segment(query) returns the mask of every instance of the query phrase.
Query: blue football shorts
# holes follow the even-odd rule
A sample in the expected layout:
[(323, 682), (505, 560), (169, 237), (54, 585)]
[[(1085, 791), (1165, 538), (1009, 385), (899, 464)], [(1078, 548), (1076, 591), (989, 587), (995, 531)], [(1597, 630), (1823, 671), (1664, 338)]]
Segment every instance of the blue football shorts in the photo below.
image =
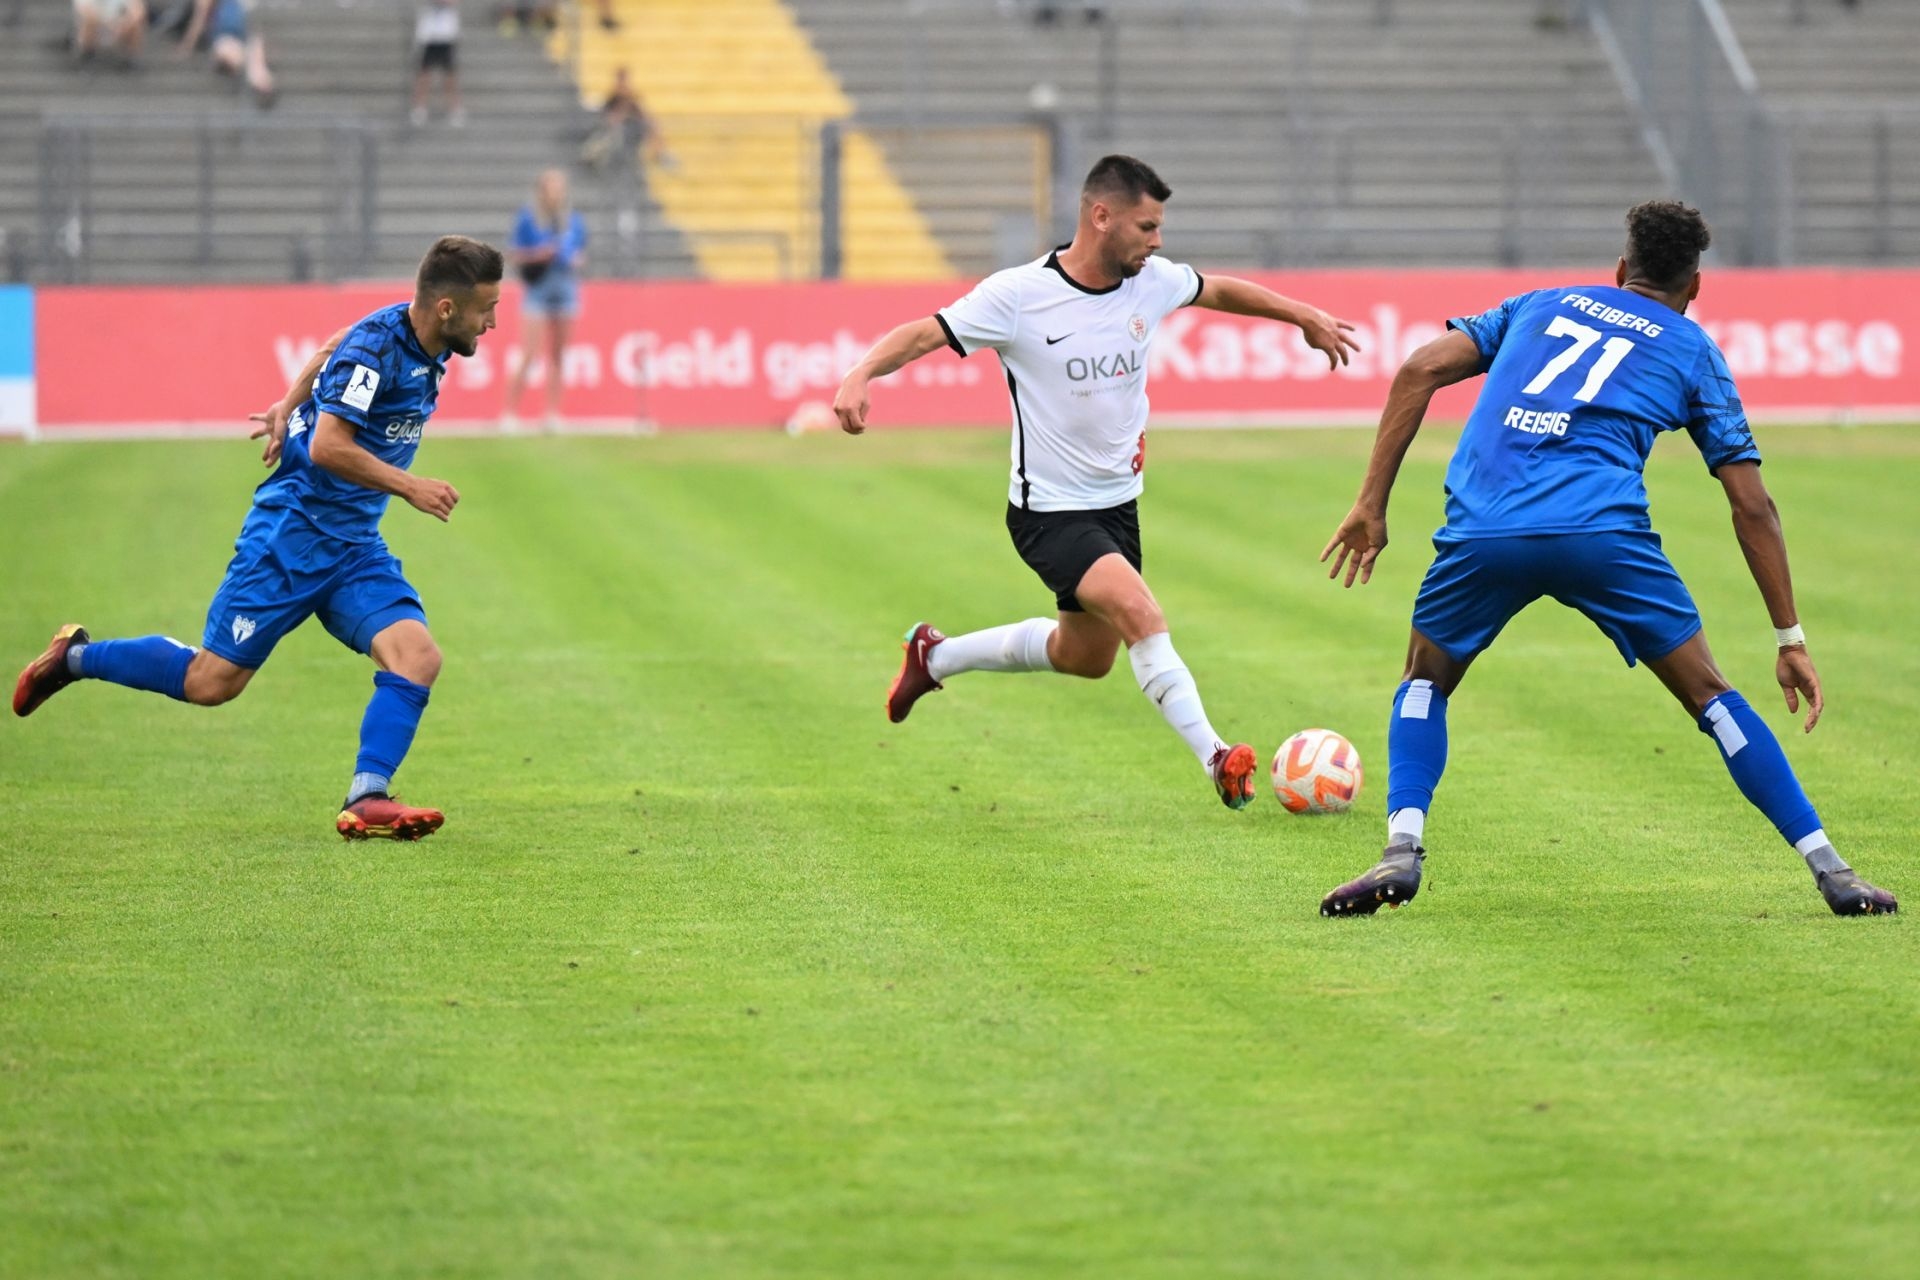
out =
[(327, 536), (296, 511), (253, 507), (237, 539), (234, 557), (208, 611), (202, 647), (242, 667), (258, 669), (280, 640), (316, 613), (329, 634), (357, 652), (368, 653), (374, 637), (389, 625), (406, 618), (426, 622), (423, 606), (382, 539), (366, 543), (347, 542)]
[(1582, 613), (1613, 641), (1627, 664), (1665, 657), (1698, 632), (1702, 624), (1694, 601), (1651, 530), (1447, 539), (1444, 530), (1433, 539), (1437, 554), (1417, 594), (1411, 625), (1457, 661), (1466, 661), (1489, 646), (1508, 621), (1536, 599), (1546, 595)]
[(571, 319), (578, 316), (580, 309), (580, 288), (578, 275), (571, 269), (557, 270), (551, 269), (536, 283), (525, 285), (525, 307), (529, 312), (547, 317)]

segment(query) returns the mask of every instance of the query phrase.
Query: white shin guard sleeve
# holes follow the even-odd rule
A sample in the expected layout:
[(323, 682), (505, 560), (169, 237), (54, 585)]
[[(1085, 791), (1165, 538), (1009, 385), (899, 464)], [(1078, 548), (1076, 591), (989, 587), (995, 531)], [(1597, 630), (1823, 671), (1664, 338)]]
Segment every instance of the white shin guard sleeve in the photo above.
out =
[(927, 662), (929, 671), (935, 679), (943, 682), (950, 676), (969, 671), (1025, 672), (1054, 670), (1047, 651), (1048, 642), (1058, 625), (1056, 619), (1034, 618), (1023, 621), (947, 638), (929, 652)]
[(1168, 633), (1163, 632), (1148, 637), (1129, 647), (1129, 658), (1137, 680), (1143, 692), (1159, 709), (1166, 720), (1185, 741), (1204, 767), (1221, 742), (1207, 718), (1194, 680), (1172, 645)]

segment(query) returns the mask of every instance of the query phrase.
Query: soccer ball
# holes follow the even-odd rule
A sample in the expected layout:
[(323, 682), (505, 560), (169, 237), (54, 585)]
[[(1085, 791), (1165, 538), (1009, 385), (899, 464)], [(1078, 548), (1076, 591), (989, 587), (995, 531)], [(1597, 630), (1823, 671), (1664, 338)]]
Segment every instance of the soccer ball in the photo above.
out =
[(1313, 728), (1296, 733), (1280, 746), (1272, 762), (1272, 782), (1275, 794), (1288, 811), (1297, 814), (1343, 812), (1350, 808), (1362, 787), (1363, 771), (1358, 751), (1349, 740), (1332, 730)]
[(784, 426), (789, 436), (798, 436), (808, 432), (829, 430), (839, 426), (839, 420), (830, 403), (818, 400), (811, 400), (798, 403)]

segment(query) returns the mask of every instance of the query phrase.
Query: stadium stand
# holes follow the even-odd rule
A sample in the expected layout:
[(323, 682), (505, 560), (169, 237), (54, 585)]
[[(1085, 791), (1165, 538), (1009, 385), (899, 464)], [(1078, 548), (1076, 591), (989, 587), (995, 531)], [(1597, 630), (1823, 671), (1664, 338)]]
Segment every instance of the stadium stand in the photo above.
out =
[[(1617, 59), (1585, 24), (1541, 17), (1634, 7), (1609, 0), (1101, 0), (1094, 22), (1076, 2), (1041, 24), (1031, 0), (618, 0), (616, 31), (587, 17), (545, 39), (502, 34), (471, 5), (460, 53), (471, 127), (407, 126), (413, 5), (405, 0), (265, 0), (259, 19), (274, 50), (283, 99), (262, 114), (196, 63), (179, 64), (155, 41), (139, 72), (73, 71), (58, 46), (71, 16), (65, 0), (1, 1), (0, 130), (0, 276), (54, 280), (274, 279), (405, 274), (427, 236), (451, 230), (500, 238), (535, 171), (574, 159), (617, 67), (629, 67), (666, 144), (639, 172), (576, 173), (575, 194), (594, 234), (594, 273), (752, 279), (838, 274), (871, 279), (977, 274), (1030, 254), (1064, 229), (1077, 176), (1099, 152), (1123, 148), (1155, 161), (1178, 190), (1169, 249), (1202, 262), (1249, 265), (1580, 264), (1618, 237), (1621, 206), (1670, 187), (1677, 168), (1649, 139), (1675, 112), (1634, 104)], [(1743, 220), (1708, 201), (1732, 261), (1920, 261), (1920, 9), (1870, 0), (1724, 0), (1782, 157), (1780, 210)], [(841, 235), (830, 255), (825, 238), (824, 122), (838, 121)], [(1726, 163), (1723, 187), (1746, 195), (1774, 181), (1774, 171)]]
[[(14, 278), (119, 280), (283, 280), (305, 276), (407, 276), (430, 237), (452, 231), (501, 240), (535, 173), (573, 158), (589, 122), (569, 78), (535, 39), (509, 38), (482, 21), (471, 22), (460, 49), (471, 124), (465, 129), (407, 127), (413, 6), (400, 0), (340, 0), (264, 5), (257, 16), (274, 55), (282, 99), (274, 111), (261, 113), (198, 62), (180, 62), (158, 41), (135, 72), (73, 70), (61, 47), (71, 12), (67, 4), (35, 0), (0, 42), (0, 228), (7, 232), (0, 270)], [(593, 233), (596, 270), (627, 275), (696, 275), (693, 257), (642, 190), (634, 186), (577, 181), (576, 197)]]
[[(1102, 23), (1084, 23), (1068, 8), (1053, 25), (1036, 25), (1022, 5), (991, 6), (954, 0), (887, 0), (889, 20), (876, 22), (872, 0), (791, 0), (868, 122), (899, 128), (1056, 102), (1044, 113), (1064, 119), (1065, 169), (1076, 172), (1102, 150), (1125, 149), (1159, 164), (1177, 191), (1169, 234), (1182, 254), (1211, 261), (1260, 264), (1558, 262), (1591, 260), (1594, 243), (1617, 240), (1622, 202), (1660, 186), (1612, 74), (1584, 30), (1535, 25), (1536, 5), (1518, 0), (1455, 0), (1384, 7), (1364, 3), (1303, 5), (1247, 0), (1107, 0)], [(931, 135), (914, 139), (919, 160), (900, 170), (956, 259), (974, 272), (995, 264), (993, 192), (1020, 191), (1007, 172), (973, 168), (964, 146)]]
[[(649, 164), (649, 183), (669, 215), (690, 239), (705, 275), (715, 279), (756, 279), (817, 273), (820, 122), (851, 116), (852, 104), (781, 0), (616, 0), (617, 31), (583, 23), (577, 67), (584, 101), (596, 103), (620, 66), (630, 68), (670, 144), (672, 164)], [(857, 128), (841, 135), (843, 275), (853, 279), (934, 278), (952, 275), (953, 267), (871, 137)]]
[(1794, 257), (1806, 261), (1841, 264), (1920, 260), (1920, 5), (1867, 1), (1851, 7), (1832, 0), (1723, 0), (1770, 109), (1784, 121), (1788, 141), (1795, 230)]

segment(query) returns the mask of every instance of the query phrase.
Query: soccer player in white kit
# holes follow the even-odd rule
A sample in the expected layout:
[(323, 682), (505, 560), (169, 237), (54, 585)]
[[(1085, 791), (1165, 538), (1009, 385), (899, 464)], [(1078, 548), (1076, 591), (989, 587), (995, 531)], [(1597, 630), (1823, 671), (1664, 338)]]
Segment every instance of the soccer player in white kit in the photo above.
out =
[(984, 348), (996, 350), (1007, 374), (1014, 425), (1007, 525), (1018, 553), (1056, 596), (1058, 618), (1037, 618), (950, 637), (922, 621), (907, 632), (903, 666), (888, 692), (889, 720), (903, 722), (917, 699), (963, 671), (1054, 672), (1098, 679), (1108, 674), (1123, 643), (1139, 686), (1195, 754), (1227, 806), (1242, 809), (1253, 799), (1258, 759), (1251, 746), (1224, 742), (1207, 719), (1194, 679), (1172, 645), (1165, 617), (1143, 578), (1137, 507), (1145, 456), (1147, 353), (1156, 327), (1166, 315), (1188, 304), (1295, 324), (1332, 365), (1344, 364), (1355, 347), (1348, 323), (1245, 280), (1213, 276), (1156, 257), (1169, 188), (1148, 165), (1127, 155), (1108, 155), (1095, 164), (1083, 186), (1073, 243), (1035, 262), (994, 273), (958, 302), (891, 331), (846, 375), (833, 405), (844, 431), (858, 436), (868, 425), (868, 384), (945, 345), (964, 357)]

